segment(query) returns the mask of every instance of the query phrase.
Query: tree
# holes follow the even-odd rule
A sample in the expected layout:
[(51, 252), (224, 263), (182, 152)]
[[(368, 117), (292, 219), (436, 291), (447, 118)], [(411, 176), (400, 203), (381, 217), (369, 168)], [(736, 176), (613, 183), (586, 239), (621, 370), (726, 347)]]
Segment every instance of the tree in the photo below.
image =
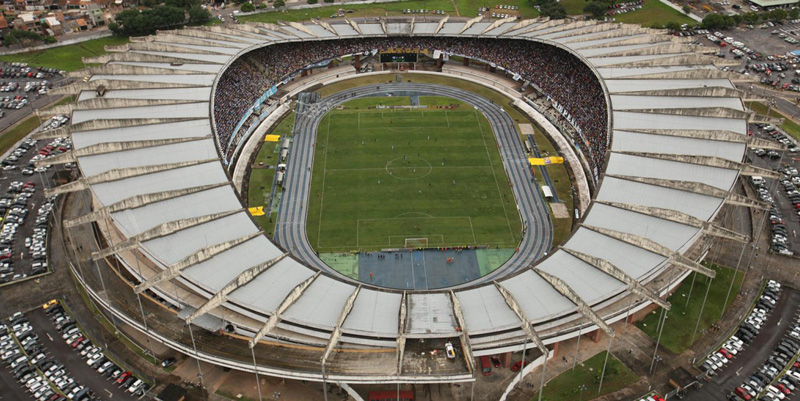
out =
[(252, 3), (248, 2), (245, 2), (241, 7), (241, 12), (251, 12), (255, 11), (255, 7)]
[(273, 3), (273, 7), (276, 8), (280, 8), (286, 5), (284, 0), (275, 0)]
[(778, 22), (785, 20), (787, 16), (787, 12), (783, 9), (778, 8), (770, 11), (769, 14), (770, 19), (774, 20), (775, 21), (780, 21)]
[(742, 15), (743, 21), (751, 25), (758, 23), (759, 17), (758, 13), (753, 12), (749, 12)]
[(716, 13), (710, 13), (702, 20), (701, 26), (706, 29), (727, 29), (732, 27), (736, 24), (733, 18), (729, 16)]
[(584, 7), (583, 11), (591, 14), (596, 18), (600, 18), (605, 15), (608, 5), (601, 1), (592, 1)]
[(117, 14), (115, 23), (109, 24), (109, 27), (115, 35), (122, 36), (142, 36), (152, 34), (158, 29), (165, 29), (179, 27), (183, 26), (186, 21), (186, 14), (184, 9), (172, 6), (160, 6), (155, 8), (142, 11), (135, 9), (125, 10)]
[(681, 30), (681, 25), (678, 23), (673, 21), (669, 21), (665, 26), (665, 28), (671, 31), (677, 31)]
[(325, 3), (332, 3), (335, 1), (333, 0), (324, 0)]
[(307, 0), (307, 3), (310, 4), (317, 4), (318, 2), (318, 0)]
[(793, 8), (789, 11), (788, 15), (790, 19), (796, 19), (800, 18), (800, 8)]
[(190, 23), (199, 25), (207, 22), (211, 19), (211, 15), (207, 9), (202, 7), (202, 6), (198, 4), (191, 7), (188, 12), (189, 18)]
[(566, 16), (566, 10), (562, 4), (554, 0), (537, 0), (536, 2), (539, 7), (541, 15), (547, 17), (551, 19), (564, 19)]
[(37, 42), (45, 40), (44, 36), (38, 33), (33, 31), (19, 30), (12, 30), (3, 37), (3, 42), (5, 46), (9, 46), (13, 45), (20, 44), (24, 47), (30, 46), (33, 42)]
[(691, 9), (688, 4), (685, 4), (682, 8), (683, 13), (688, 15), (691, 11)]

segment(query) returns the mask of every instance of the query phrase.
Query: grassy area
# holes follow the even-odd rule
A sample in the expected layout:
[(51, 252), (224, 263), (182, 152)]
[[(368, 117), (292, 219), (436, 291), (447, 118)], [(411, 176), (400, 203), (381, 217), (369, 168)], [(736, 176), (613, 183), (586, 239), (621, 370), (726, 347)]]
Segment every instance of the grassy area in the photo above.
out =
[(779, 127), (794, 138), (800, 141), (800, 125), (799, 125), (778, 111), (774, 108), (770, 109), (766, 105), (760, 102), (746, 102), (747, 107), (759, 114), (763, 115), (767, 115), (768, 109), (769, 109), (769, 117), (784, 118), (784, 123)]
[[(248, 207), (264, 206), (265, 216), (253, 216), (253, 218), (266, 234), (272, 236), (276, 222), (275, 215), (278, 213), (269, 213), (269, 207), (266, 203), (270, 196), (275, 172), (275, 168), (279, 162), (279, 153), (276, 153), (276, 148), (280, 142), (264, 142), (258, 152), (254, 160), (250, 174), (248, 192)], [(266, 134), (281, 135), (281, 139), (291, 136), (295, 118), (295, 113), (291, 112)]]
[[(39, 126), (39, 119), (35, 114), (22, 120), (10, 128), (0, 133), (0, 155), (6, 152), (18, 142)], [(71, 96), (68, 96), (52, 104), (55, 106), (69, 103), (75, 98)]]
[[(412, 9), (443, 10), (452, 16), (456, 16), (456, 11), (452, 1), (445, 0), (409, 0), (390, 3), (349, 5), (345, 8), (355, 12), (347, 13), (348, 17), (373, 17), (391, 15), (402, 15), (403, 10)], [(500, 12), (518, 15), (525, 19), (536, 18), (540, 14), (534, 7), (534, 3), (527, 0), (508, 0), (498, 3), (485, 0), (454, 0), (457, 7), (459, 16), (468, 17), (476, 17), (480, 7), (488, 7), (491, 12)], [(654, 24), (662, 25), (670, 21), (693, 24), (694, 20), (658, 1), (644, 2), (644, 9), (616, 16), (616, 21), (643, 25), (648, 27)], [(274, 23), (280, 20), (285, 21), (299, 21), (314, 18), (331, 18), (342, 6), (337, 5), (301, 10), (288, 10), (277, 12), (268, 12), (238, 17), (242, 21), (250, 21)], [(561, 3), (565, 8), (568, 15), (583, 15), (587, 0), (562, 0)], [(502, 10), (493, 8), (498, 4), (519, 6), (519, 11)], [(418, 17), (425, 17), (435, 20), (442, 17), (438, 15), (425, 14)]]
[(590, 2), (588, 0), (561, 0), (560, 3), (564, 6), (566, 11), (568, 15), (580, 15), (587, 14), (583, 11), (584, 7)]
[(509, 5), (514, 5), (519, 7), (518, 13), (524, 18), (535, 18), (540, 14), (534, 7), (534, 2), (526, 0), (507, 0), (500, 2), (494, 2), (486, 0), (455, 0), (459, 10), (460, 16), (470, 17), (474, 17), (478, 15), (478, 9), (481, 7), (488, 7), (491, 12), (498, 12), (512, 14), (515, 12), (513, 11), (497, 9), (493, 8), (498, 4)]
[[(348, 12), (347, 16), (351, 18), (362, 17), (373, 17), (389, 15), (402, 15), (403, 9), (417, 9), (442, 10), (447, 13), (455, 15), (455, 10), (451, 1), (447, 0), (410, 0), (390, 3), (370, 4), (338, 5), (299, 10), (292, 10), (276, 12), (268, 12), (245, 16), (236, 17), (242, 21), (249, 21), (270, 23), (274, 23), (279, 20), (286, 21), (297, 21), (306, 20), (312, 18), (328, 18), (335, 14), (339, 9), (344, 7), (348, 10), (354, 10), (353, 14)], [(429, 15), (432, 19), (441, 18), (442, 16)]]
[(518, 244), (521, 225), (489, 122), (472, 107), (449, 109), (364, 109), (364, 100), (377, 104), (382, 100), (369, 98), (346, 103), (346, 108), (356, 104), (361, 107), (332, 111), (321, 120), (318, 135), (318, 149), (314, 163), (307, 226), (309, 241), (319, 253), (359, 249), (366, 250), (405, 246), (405, 239), (412, 237), (427, 238), (429, 246), (489, 245), (512, 249)]
[(0, 56), (0, 61), (13, 62), (24, 62), (34, 66), (40, 66), (54, 68), (67, 71), (73, 71), (85, 68), (81, 58), (102, 55), (106, 53), (104, 46), (110, 46), (121, 45), (129, 42), (128, 38), (113, 37), (109, 37), (96, 39), (76, 44), (51, 48), (44, 50), (34, 51), (23, 53)]
[[(672, 307), (667, 316), (661, 338), (661, 346), (676, 354), (688, 349), (691, 345), (690, 341), (695, 328), (709, 283), (709, 279), (701, 275), (697, 275), (688, 305), (686, 301), (692, 284), (692, 276), (687, 277), (668, 299)], [(716, 278), (711, 281), (711, 286), (706, 304), (698, 328), (698, 333), (696, 338), (700, 338), (700, 331), (707, 329), (716, 322), (738, 293), (742, 283), (743, 274), (736, 274), (736, 280), (727, 304), (723, 305), (735, 271), (729, 268), (713, 265), (709, 267), (717, 272)], [(653, 338), (657, 337), (658, 321), (661, 315), (660, 307), (635, 324), (643, 331)]]
[(654, 24), (662, 25), (672, 21), (682, 24), (693, 24), (697, 22), (684, 14), (658, 1), (645, 1), (643, 5), (642, 9), (636, 11), (614, 16), (616, 22), (639, 24), (646, 27), (650, 27)]
[[(438, 84), (466, 90), (492, 100), (495, 104), (504, 105), (504, 109), (515, 122), (518, 129), (520, 123), (524, 124), (528, 123), (533, 124), (524, 114), (513, 108), (509, 99), (500, 93), (484, 86), (455, 78), (438, 75), (407, 74), (404, 79), (411, 82)], [(565, 165), (552, 165), (547, 167), (559, 198), (566, 204), (567, 209), (571, 211), (573, 206), (573, 201), (571, 197), (571, 182)], [(394, 82), (394, 75), (374, 75), (338, 82), (321, 88), (317, 91), (324, 97), (355, 86)], [(567, 238), (571, 231), (572, 218), (566, 219), (554, 219), (551, 211), (554, 228), (553, 244), (557, 245)], [(534, 139), (542, 152), (552, 155), (556, 154), (554, 146), (534, 124)], [(536, 175), (538, 185), (544, 185), (540, 174)]]
[[(574, 369), (561, 374), (550, 381), (545, 385), (543, 399), (550, 401), (573, 401), (579, 399), (589, 400), (617, 391), (634, 383), (638, 380), (637, 376), (612, 354), (608, 356), (603, 383), (602, 392), (598, 393), (599, 384), (607, 352), (603, 351), (585, 361)], [(538, 392), (530, 400), (538, 400)], [(581, 385), (585, 386), (582, 392)]]

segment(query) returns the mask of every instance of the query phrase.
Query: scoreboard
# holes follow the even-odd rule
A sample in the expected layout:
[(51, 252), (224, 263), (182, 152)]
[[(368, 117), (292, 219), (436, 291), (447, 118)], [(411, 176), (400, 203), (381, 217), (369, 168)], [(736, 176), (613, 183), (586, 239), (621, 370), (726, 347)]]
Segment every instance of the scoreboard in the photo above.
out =
[(383, 63), (389, 63), (393, 62), (398, 63), (402, 63), (417, 62), (417, 53), (380, 53), (380, 61)]

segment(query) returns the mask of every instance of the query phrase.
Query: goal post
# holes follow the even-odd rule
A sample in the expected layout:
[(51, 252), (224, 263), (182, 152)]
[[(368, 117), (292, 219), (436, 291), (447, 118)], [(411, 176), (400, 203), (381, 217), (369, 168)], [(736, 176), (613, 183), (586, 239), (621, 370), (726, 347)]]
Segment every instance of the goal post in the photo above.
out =
[(428, 247), (428, 238), (405, 238), (405, 248), (424, 248)]

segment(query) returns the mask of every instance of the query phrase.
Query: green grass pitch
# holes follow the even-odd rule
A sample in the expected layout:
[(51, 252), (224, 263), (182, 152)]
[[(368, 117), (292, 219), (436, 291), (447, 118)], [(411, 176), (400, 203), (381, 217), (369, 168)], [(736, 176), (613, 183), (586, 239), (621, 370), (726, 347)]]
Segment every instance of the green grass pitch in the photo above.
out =
[[(319, 253), (403, 247), (407, 238), (426, 238), (430, 247), (480, 245), (503, 248), (515, 248), (520, 238), (521, 224), (491, 128), (487, 120), (471, 106), (460, 104), (456, 109), (367, 109), (368, 105), (387, 104), (397, 105), (408, 104), (409, 98), (371, 98), (354, 100), (341, 109), (332, 111), (322, 119), (318, 128), (307, 222), (308, 236), (311, 244)], [(421, 98), (423, 104), (448, 104), (441, 98)]]

